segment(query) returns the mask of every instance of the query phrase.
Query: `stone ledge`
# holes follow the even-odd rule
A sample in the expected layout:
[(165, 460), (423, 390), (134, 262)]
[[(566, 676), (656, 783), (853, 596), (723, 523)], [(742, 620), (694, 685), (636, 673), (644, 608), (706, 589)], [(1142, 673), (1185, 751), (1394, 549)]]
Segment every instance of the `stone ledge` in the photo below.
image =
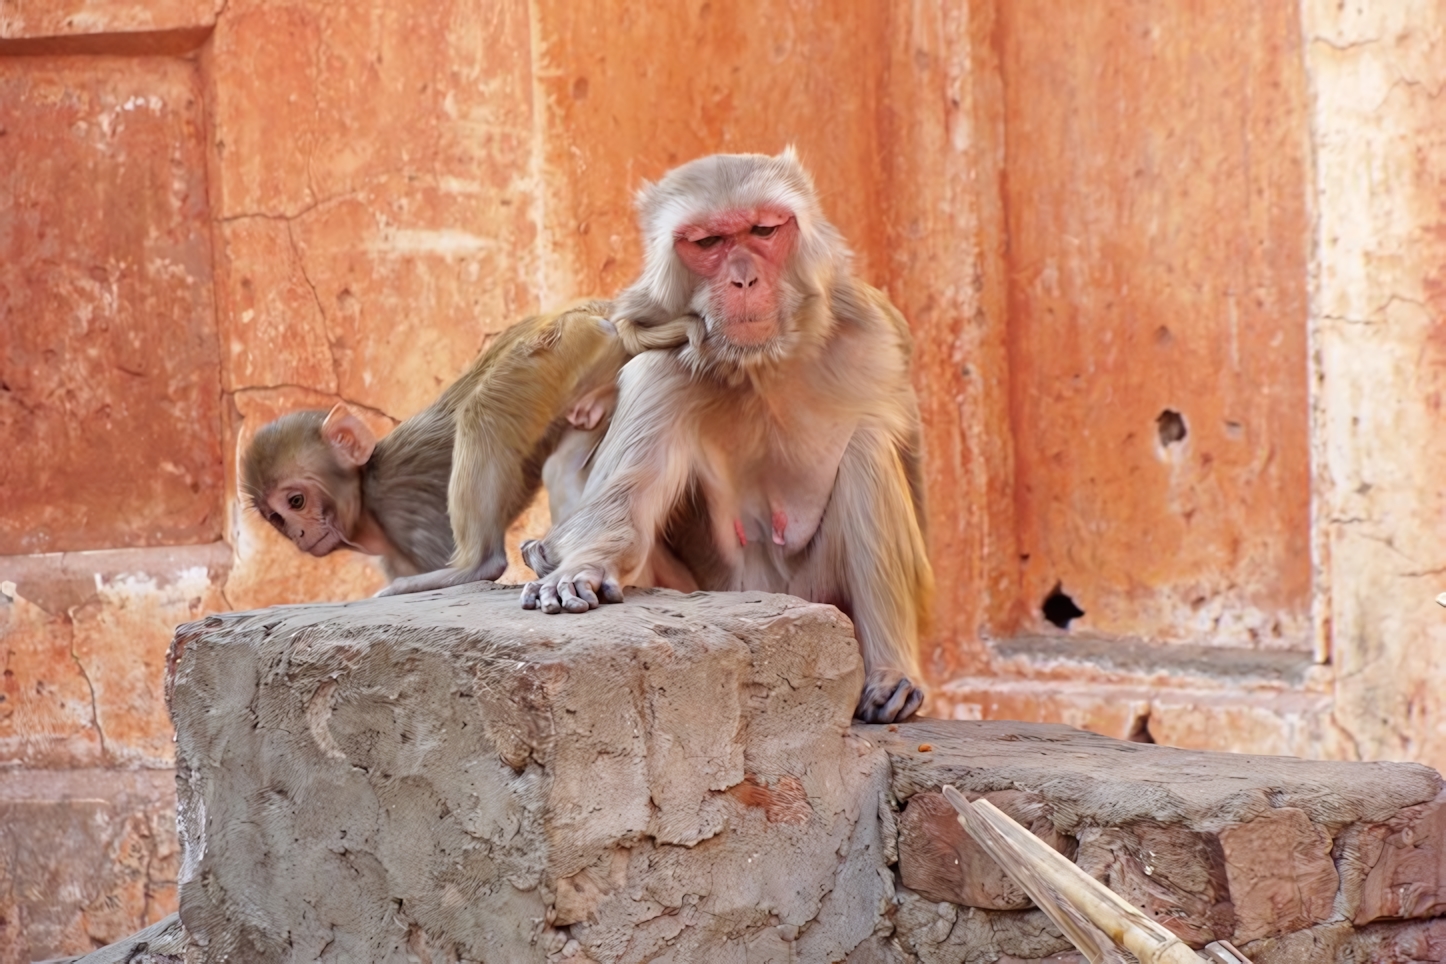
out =
[(1194, 946), (1225, 938), (1241, 945), (1342, 922), (1363, 925), (1387, 918), (1432, 918), (1446, 910), (1446, 793), (1436, 772), (1416, 764), (1323, 762), (1188, 751), (1121, 741), (1051, 724), (921, 721), (894, 727), (859, 726), (854, 729), (890, 754), (895, 796), (908, 802), (899, 821), (899, 869), (902, 883), (924, 898), (989, 911), (1022, 910), (1030, 905), (960, 827), (936, 789), (946, 783), (977, 796), (982, 794)]
[(1038, 720), (1067, 725), (1122, 739), (1140, 739), (1188, 749), (1275, 754), (1321, 759), (1351, 759), (1358, 751), (1347, 734), (1334, 723), (1334, 696), (1323, 691), (1218, 686), (1159, 686), (1141, 682), (1109, 682), (1086, 675), (1084, 679), (991, 677), (987, 676), (958, 678), (936, 689), (930, 707), (935, 716), (964, 720)]
[(1311, 653), (1289, 650), (1250, 650), (1238, 648), (1180, 644), (1154, 644), (1143, 640), (1072, 636), (1028, 636), (990, 641), (989, 645), (997, 670), (1005, 674), (1013, 668), (1038, 671), (1061, 670), (1076, 678), (1082, 670), (1094, 670), (1127, 677), (1132, 681), (1153, 682), (1164, 680), (1169, 686), (1204, 682), (1235, 686), (1304, 686), (1316, 664)]
[[(936, 795), (943, 782), (987, 796), (1194, 945), (1229, 937), (1262, 964), (1306, 964), (1314, 950), (1407, 955), (1439, 941), (1446, 807), (1440, 775), (1416, 765), (1328, 763), (1176, 750), (1044, 724), (926, 720), (897, 726), (850, 725), (862, 669), (849, 624), (835, 609), (784, 596), (640, 591), (582, 618), (522, 611), (514, 587), (477, 586), (349, 604), (295, 606), (217, 616), (180, 627), (169, 654), (168, 692), (178, 735), (180, 924), (164, 932), (191, 964), (228, 960), (488, 961), (613, 964), (648, 961), (847, 961), (851, 964), (983, 964), (1072, 960), (1067, 942), (976, 849)], [(90, 957), (85, 964), (106, 964), (138, 950), (138, 938)], [(173, 964), (148, 942), (149, 964)]]

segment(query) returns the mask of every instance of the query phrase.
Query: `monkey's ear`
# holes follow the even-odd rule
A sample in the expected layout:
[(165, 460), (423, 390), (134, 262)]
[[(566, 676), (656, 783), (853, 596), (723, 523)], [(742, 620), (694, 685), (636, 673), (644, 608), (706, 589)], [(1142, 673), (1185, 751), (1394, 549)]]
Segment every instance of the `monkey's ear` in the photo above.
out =
[(338, 403), (331, 410), (324, 421), (321, 431), (322, 435), (342, 465), (351, 468), (359, 468), (369, 460), (376, 445), (376, 437), (365, 423), (348, 409), (344, 403)]

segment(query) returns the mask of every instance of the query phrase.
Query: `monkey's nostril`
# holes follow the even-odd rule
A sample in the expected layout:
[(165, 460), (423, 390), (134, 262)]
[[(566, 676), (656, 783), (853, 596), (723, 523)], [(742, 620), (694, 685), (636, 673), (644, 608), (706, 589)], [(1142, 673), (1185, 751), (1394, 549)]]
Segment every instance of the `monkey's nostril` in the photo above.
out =
[(748, 287), (752, 287), (756, 284), (758, 279), (753, 279), (748, 282)]

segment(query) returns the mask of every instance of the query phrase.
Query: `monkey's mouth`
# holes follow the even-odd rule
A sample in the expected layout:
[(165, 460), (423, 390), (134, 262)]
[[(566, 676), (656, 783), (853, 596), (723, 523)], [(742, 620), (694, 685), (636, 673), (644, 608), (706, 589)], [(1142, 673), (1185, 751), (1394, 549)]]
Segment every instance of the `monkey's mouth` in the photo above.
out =
[(706, 327), (731, 349), (746, 354), (767, 351), (779, 336), (782, 330), (781, 320), (776, 313), (759, 312), (747, 314), (741, 317), (730, 317), (727, 313), (705, 316)]
[(326, 530), (308, 545), (299, 546), (303, 551), (317, 557), (325, 556), (336, 550), (343, 542), (340, 534), (332, 530)]
[(752, 317), (747, 319), (731, 321), (726, 324), (723, 331), (724, 337), (735, 346), (742, 349), (758, 349), (763, 347), (778, 334), (778, 326), (775, 319), (763, 317)]

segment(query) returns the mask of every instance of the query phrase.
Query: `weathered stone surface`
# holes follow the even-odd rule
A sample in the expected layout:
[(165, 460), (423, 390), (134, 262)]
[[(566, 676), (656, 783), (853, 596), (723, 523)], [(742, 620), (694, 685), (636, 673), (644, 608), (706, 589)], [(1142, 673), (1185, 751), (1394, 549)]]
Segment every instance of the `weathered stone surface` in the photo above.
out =
[(452, 1), (422, 5), (386, 3), (351, 11), (320, 3), (277, 4), (240, 0), (229, 4), (211, 44), (211, 103), (215, 127), (212, 204), (224, 223), (226, 261), (217, 281), (227, 386), (237, 389), (290, 384), (343, 397), (401, 419), (424, 407), (473, 357), (487, 338), (548, 301), (574, 297), (579, 291), (538, 292), (531, 245), (538, 231), (531, 196), (530, 151), (534, 136), (527, 9), (515, 3), (483, 7)]
[[(1027, 895), (970, 836), (958, 822), (956, 810), (939, 793), (930, 791), (913, 795), (898, 821), (900, 882), (927, 899), (995, 910), (1026, 909), (1032, 905)], [(1068, 857), (1074, 858), (1075, 840), (1058, 832), (1045, 813), (1045, 803), (1037, 794), (1008, 790), (970, 796), (971, 800), (982, 796)]]
[(467, 587), (436, 594), (213, 617), (180, 629), (173, 645), (172, 711), (177, 723), (181, 829), (186, 855), (181, 884), (181, 918), (208, 960), (311, 960), (325, 948), (342, 958), (400, 962), (423, 950), (470, 960), (543, 960), (551, 954), (608, 964), (674, 955), (681, 961), (734, 953), (760, 959), (840, 960), (870, 936), (891, 893), (877, 813), (887, 785), (887, 757), (848, 731), (862, 672), (850, 627), (836, 610), (777, 595), (642, 592), (583, 617), (552, 617), (519, 609), (516, 588)]
[(1332, 721), (1333, 698), (1329, 693), (1276, 688), (1251, 690), (1237, 687), (1192, 687), (1189, 680), (1163, 673), (1158, 686), (1137, 680), (973, 677), (960, 678), (934, 690), (929, 711), (939, 717), (966, 720), (1029, 720), (1059, 723), (1124, 740), (1146, 735), (1159, 744), (1199, 750), (1287, 755), (1316, 759), (1349, 759), (1355, 752)]
[(1091, 827), (1080, 831), (1078, 865), (1196, 948), (1216, 939), (1230, 939), (1237, 931), (1224, 855), (1218, 837), (1152, 821), (1140, 821), (1117, 827)]
[[(958, 871), (958, 855), (923, 833), (905, 831), (924, 820), (909, 817), (915, 801), (931, 802), (930, 791), (947, 782), (973, 794), (1004, 790), (1029, 795), (1057, 833), (1079, 838), (1078, 864), (1196, 947), (1223, 937), (1239, 944), (1309, 928), (1338, 918), (1341, 903), (1377, 909), (1385, 902), (1377, 895), (1395, 879), (1434, 880), (1436, 853), (1430, 846), (1441, 777), (1428, 769), (1410, 764), (1343, 764), (1195, 752), (1110, 739), (1063, 727), (1022, 723), (925, 721), (891, 727), (859, 726), (855, 730), (890, 753), (895, 794), (910, 801), (900, 822), (900, 870), (905, 883), (948, 884)], [(1344, 888), (1332, 857), (1332, 835), (1341, 831), (1379, 841), (1369, 830), (1392, 821), (1402, 829), (1397, 847), (1409, 849), (1414, 827), (1421, 827), (1422, 848), (1382, 859), (1380, 846), (1356, 845), (1355, 890)], [(1406, 896), (1404, 905), (1435, 913), (1434, 897)], [(1430, 872), (1407, 869), (1415, 862), (1430, 866)], [(944, 812), (933, 838), (943, 837)], [(1421, 892), (1434, 894), (1434, 884), (1421, 883)]]
[(164, 656), (175, 625), (227, 606), (221, 591), (232, 558), (227, 545), (217, 544), (0, 558), (0, 581), (15, 587), (0, 596), (0, 763), (42, 767), (114, 765), (172, 767), (173, 731), (163, 699)]
[(188, 951), (195, 954), (195, 946), (181, 924), (178, 914), (173, 914), (152, 925), (121, 940), (84, 955), (53, 959), (38, 964), (132, 964), (184, 964)]
[(86, 951), (119, 939), (175, 911), (179, 850), (176, 836), (174, 773), (168, 770), (119, 772), (103, 770), (26, 771), (0, 769), (0, 960), (9, 964)]
[(1300, 808), (1282, 807), (1259, 814), (1244, 823), (1223, 829), (1218, 836), (1237, 920), (1234, 940), (1240, 943), (1303, 929), (1330, 919), (1340, 879), (1331, 857), (1331, 838), (1324, 828), (1312, 822)]
[(1327, 961), (1349, 964), (1433, 964), (1446, 959), (1446, 920), (1437, 920), (1378, 923), (1356, 930), (1348, 921), (1321, 925), (1276, 938), (1269, 938), (1237, 946), (1257, 964), (1322, 964)]
[(1441, 588), (1446, 546), (1434, 521), (1446, 517), (1446, 447), (1428, 442), (1440, 429), (1446, 389), (1446, 215), (1440, 183), (1446, 152), (1446, 7), (1432, 0), (1348, 4), (1303, 0), (1304, 60), (1310, 77), (1315, 265), (1311, 320), (1315, 385), (1311, 400), (1319, 464), (1315, 501), (1323, 585), (1321, 624), (1331, 638), (1331, 658), (1337, 677), (1335, 719), (1362, 759), (1415, 759), (1446, 769), (1446, 729), (1435, 724), (1446, 712), (1446, 618), (1428, 601)]
[(0, 460), (0, 485), (7, 507), (0, 519), (0, 552), (12, 553), (209, 542), (220, 538), (220, 396), (204, 164), (201, 91), (194, 64), (176, 59), (17, 58), (0, 60), (0, 126), (5, 162), (0, 171), (0, 329), (0, 448), (24, 456)]
[(933, 902), (906, 889), (899, 891), (894, 918), (897, 943), (921, 964), (989, 964), (1005, 960), (1036, 961), (1074, 950), (1041, 910), (995, 911), (962, 907), (946, 902)]
[[(1282, 807), (1299, 808), (1312, 822), (1333, 831), (1357, 821), (1383, 822), (1405, 808), (1433, 800), (1442, 787), (1442, 776), (1422, 765), (1395, 763), (1349, 763), (1201, 752), (1123, 741), (1052, 724), (996, 721), (969, 722), (922, 720), (896, 726), (859, 725), (855, 731), (889, 752), (893, 770), (893, 789), (901, 800), (950, 782), (963, 791), (980, 793), (1015, 788), (1041, 794), (1055, 827), (1072, 836), (1084, 824), (1118, 826), (1147, 819), (1200, 832), (1217, 832)], [(930, 752), (919, 752), (920, 744), (930, 744)]]
[(1335, 859), (1342, 871), (1342, 889), (1347, 902), (1347, 913), (1358, 926), (1385, 918), (1435, 917), (1446, 913), (1446, 826), (1446, 793), (1429, 803), (1405, 809), (1383, 824), (1358, 825), (1347, 830), (1336, 843)]

